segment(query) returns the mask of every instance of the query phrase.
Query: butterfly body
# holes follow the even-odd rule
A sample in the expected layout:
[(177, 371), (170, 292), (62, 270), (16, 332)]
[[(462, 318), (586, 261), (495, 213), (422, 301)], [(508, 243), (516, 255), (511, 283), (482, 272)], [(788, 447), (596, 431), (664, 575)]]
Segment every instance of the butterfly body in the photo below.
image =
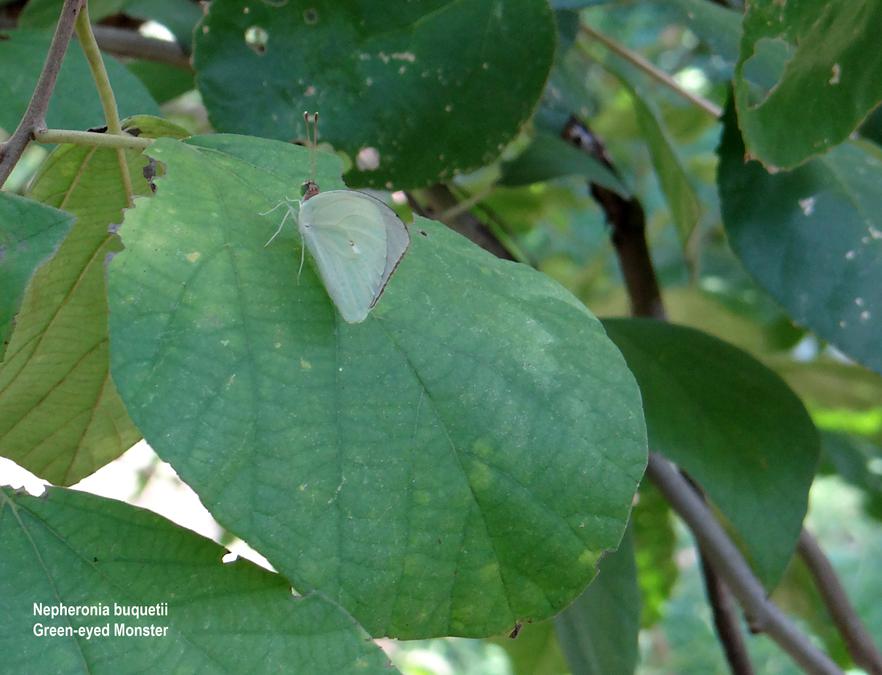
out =
[(312, 124), (312, 136), (310, 143), (311, 174), (301, 187), (302, 198), (299, 202), (286, 198), (263, 215), (283, 206), (287, 209), (276, 232), (268, 241), (267, 245), (278, 235), (288, 217), (296, 218), (305, 250), (309, 250), (327, 292), (343, 319), (350, 323), (363, 322), (376, 303), (411, 242), (407, 227), (385, 203), (364, 193), (347, 190), (321, 191), (315, 179), (315, 148), (317, 144), (318, 113), (303, 113), (308, 135)]

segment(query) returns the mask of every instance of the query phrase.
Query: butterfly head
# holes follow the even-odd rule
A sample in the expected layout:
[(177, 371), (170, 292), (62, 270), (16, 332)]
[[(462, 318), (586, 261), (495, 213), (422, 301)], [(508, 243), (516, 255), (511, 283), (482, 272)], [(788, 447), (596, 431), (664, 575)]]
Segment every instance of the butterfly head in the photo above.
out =
[(319, 194), (320, 190), (319, 186), (313, 179), (305, 180), (301, 187), (301, 193), (302, 201), (305, 201), (318, 194)]

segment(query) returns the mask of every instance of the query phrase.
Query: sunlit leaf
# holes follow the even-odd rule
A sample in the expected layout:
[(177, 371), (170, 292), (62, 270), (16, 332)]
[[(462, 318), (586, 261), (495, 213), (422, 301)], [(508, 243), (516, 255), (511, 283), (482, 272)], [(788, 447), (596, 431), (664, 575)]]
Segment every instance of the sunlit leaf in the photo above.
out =
[[(121, 248), (111, 226), (120, 222), (126, 199), (116, 150), (67, 145), (59, 147), (44, 163), (29, 193), (33, 198), (73, 214), (78, 219), (52, 259), (37, 271), (27, 288), (0, 370), (0, 452), (51, 483), (71, 485), (127, 450), (140, 437), (117, 394), (109, 373), (105, 260)], [(137, 151), (125, 152), (134, 190), (145, 195), (150, 191), (142, 172), (147, 160)], [(181, 132), (178, 128), (155, 118), (137, 117), (129, 121), (144, 137)]]

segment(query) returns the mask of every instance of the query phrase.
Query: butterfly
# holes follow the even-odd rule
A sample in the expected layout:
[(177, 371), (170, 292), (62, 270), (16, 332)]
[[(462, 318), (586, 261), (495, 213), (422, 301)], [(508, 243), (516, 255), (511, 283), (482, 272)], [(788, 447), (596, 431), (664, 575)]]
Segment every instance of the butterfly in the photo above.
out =
[(317, 142), (318, 112), (311, 117), (304, 112), (308, 135), (312, 123), (312, 138), (309, 143), (311, 155), (311, 176), (301, 187), (301, 201), (286, 199), (260, 215), (265, 215), (284, 205), (287, 210), (278, 228), (266, 245), (280, 233), (288, 216), (296, 221), (305, 249), (309, 250), (325, 289), (342, 317), (347, 323), (359, 323), (365, 320), (380, 298), (389, 280), (409, 247), (410, 237), (407, 227), (390, 207), (381, 201), (364, 193), (348, 190), (321, 191), (315, 180), (315, 150)]

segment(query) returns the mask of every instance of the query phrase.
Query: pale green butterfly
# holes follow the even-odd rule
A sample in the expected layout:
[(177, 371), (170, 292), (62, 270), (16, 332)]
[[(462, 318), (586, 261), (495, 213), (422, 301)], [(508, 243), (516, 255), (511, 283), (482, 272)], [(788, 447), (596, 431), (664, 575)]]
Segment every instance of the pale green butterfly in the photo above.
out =
[[(410, 244), (410, 235), (404, 223), (385, 203), (364, 193), (348, 190), (336, 190), (321, 192), (315, 180), (315, 148), (317, 140), (318, 112), (312, 116), (313, 137), (309, 143), (311, 155), (311, 178), (301, 185), (302, 199), (298, 201), (287, 198), (261, 216), (283, 206), (288, 209), (277, 230), (266, 244), (270, 243), (281, 231), (286, 219), (290, 216), (297, 222), (300, 234), (313, 259), (326, 290), (343, 319), (350, 324), (362, 322), (377, 303), (387, 284)], [(308, 133), (311, 117), (304, 113)]]

